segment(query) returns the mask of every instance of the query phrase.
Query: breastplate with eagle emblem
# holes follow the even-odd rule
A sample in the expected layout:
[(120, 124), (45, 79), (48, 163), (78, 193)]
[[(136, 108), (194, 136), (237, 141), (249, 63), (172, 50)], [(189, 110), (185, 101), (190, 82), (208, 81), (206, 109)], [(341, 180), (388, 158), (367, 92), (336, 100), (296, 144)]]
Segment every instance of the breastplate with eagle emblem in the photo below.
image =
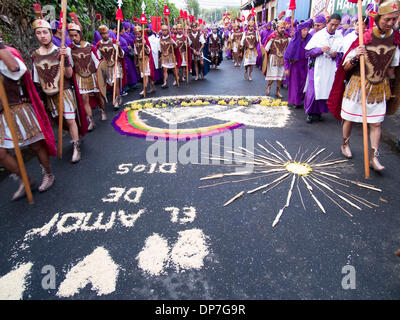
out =
[[(58, 48), (51, 53), (44, 55), (40, 54), (38, 50), (32, 54), (32, 59), (36, 69), (39, 79), (42, 90), (48, 95), (54, 95), (59, 93), (60, 69), (60, 49)], [(64, 89), (68, 89), (72, 87), (69, 80), (65, 79), (64, 84)], [(66, 67), (68, 59), (65, 59)]]
[(93, 60), (91, 56), (91, 54), (92, 50), (90, 45), (89, 45), (85, 47), (78, 47), (74, 45), (71, 50), (72, 56), (74, 63), (75, 68), (75, 72), (79, 74), (82, 78), (87, 78), (97, 71)]
[(242, 38), (242, 33), (240, 32), (235, 32), (233, 36), (233, 41), (239, 43), (240, 43), (240, 42)]
[(278, 57), (281, 58), (283, 57), (285, 51), (288, 44), (288, 38), (284, 37), (280, 37), (278, 36), (271, 41), (273, 41), (271, 45), (269, 53)]
[[(396, 45), (394, 42), (394, 33), (388, 37), (384, 38), (379, 38), (372, 32), (372, 39), (371, 43), (366, 45), (365, 48), (367, 52), (365, 60), (366, 77), (369, 82), (373, 84), (377, 84), (382, 82), (386, 78), (386, 74), (389, 67), (393, 60), (395, 53), (396, 49)], [(354, 74), (356, 75), (360, 75), (360, 70), (358, 66)]]
[(163, 37), (160, 41), (160, 44), (162, 56), (167, 57), (167, 56), (172, 55), (172, 46), (170, 37), (169, 37), (165, 39)]
[(98, 49), (100, 51), (101, 55), (105, 60), (107, 64), (108, 67), (113, 67), (115, 63), (115, 49), (111, 40), (107, 44), (100, 42)]
[(244, 47), (251, 50), (255, 48), (256, 46), (256, 36), (255, 32), (247, 32), (245, 38), (244, 43)]

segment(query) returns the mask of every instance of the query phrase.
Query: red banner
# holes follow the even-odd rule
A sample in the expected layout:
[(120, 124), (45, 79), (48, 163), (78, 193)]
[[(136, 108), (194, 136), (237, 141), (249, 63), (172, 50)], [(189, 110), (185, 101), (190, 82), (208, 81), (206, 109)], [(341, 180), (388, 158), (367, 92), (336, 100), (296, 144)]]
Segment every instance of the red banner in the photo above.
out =
[(119, 9), (118, 8), (116, 16), (116, 20), (122, 21), (124, 20), (122, 11), (123, 10)]
[(161, 30), (161, 17), (151, 17), (152, 30), (157, 33)]

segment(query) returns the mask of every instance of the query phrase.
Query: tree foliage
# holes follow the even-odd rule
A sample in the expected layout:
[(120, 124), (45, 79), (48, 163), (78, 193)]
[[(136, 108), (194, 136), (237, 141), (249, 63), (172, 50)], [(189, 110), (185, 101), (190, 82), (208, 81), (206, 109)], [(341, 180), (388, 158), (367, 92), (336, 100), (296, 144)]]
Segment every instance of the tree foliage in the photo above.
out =
[[(23, 55), (25, 60), (29, 54), (38, 44), (34, 37), (31, 25), (35, 18), (33, 7), (33, 3), (39, 3), (47, 20), (59, 19), (61, 8), (61, 0), (0, 0), (1, 4), (0, 9), (0, 36), (3, 37), (6, 43), (19, 49)], [(117, 0), (68, 0), (67, 5), (67, 14), (68, 22), (70, 22), (69, 15), (70, 12), (75, 12), (86, 34), (86, 39), (91, 41), (96, 27), (101, 23), (109, 25), (115, 22), (117, 4)], [(141, 6), (143, 0), (124, 0), (122, 8), (124, 19), (132, 22), (132, 18), (137, 16), (139, 19), (142, 12)], [(145, 13), (148, 19), (152, 16), (163, 16), (164, 5), (164, 1), (158, 0), (158, 8), (156, 8), (156, 1), (152, 0), (144, 0), (146, 7)], [(179, 11), (173, 3), (166, 1), (170, 11), (170, 21), (174, 21), (174, 18), (179, 18)], [(97, 21), (96, 14), (102, 15), (102, 21)]]

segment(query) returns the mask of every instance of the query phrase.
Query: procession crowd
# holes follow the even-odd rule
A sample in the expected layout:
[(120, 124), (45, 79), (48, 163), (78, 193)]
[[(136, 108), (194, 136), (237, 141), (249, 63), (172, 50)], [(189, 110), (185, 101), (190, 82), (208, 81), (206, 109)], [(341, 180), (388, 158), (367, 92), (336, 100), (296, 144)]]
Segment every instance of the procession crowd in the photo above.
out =
[[(77, 163), (81, 160), (80, 138), (97, 127), (92, 113), (95, 108), (100, 108), (102, 121), (107, 120), (106, 106), (112, 92), (112, 108), (118, 110), (122, 104), (122, 98), (129, 91), (141, 87), (140, 98), (156, 92), (158, 83), (164, 90), (170, 85), (169, 76), (173, 76), (172, 85), (179, 87), (182, 82), (202, 80), (211, 69), (217, 69), (224, 58), (232, 60), (234, 67), (244, 66), (244, 79), (250, 81), (255, 68), (261, 69), (265, 76), (267, 96), (271, 94), (272, 85), (276, 82), (276, 96), (282, 99), (281, 87), (287, 85), (289, 106), (305, 109), (307, 123), (322, 120), (322, 114), (329, 112), (342, 121), (343, 141), (340, 149), (345, 158), (352, 158), (349, 141), (353, 123), (363, 122), (361, 58), (365, 59), (366, 97), (367, 119), (370, 129), (371, 158), (370, 165), (374, 170), (381, 171), (385, 168), (378, 160), (381, 125), (388, 110), (389, 100), (397, 108), (399, 94), (395, 79), (400, 60), (400, 34), (396, 28), (400, 13), (398, 0), (384, 0), (377, 6), (368, 6), (364, 17), (335, 14), (328, 17), (321, 15), (299, 22), (290, 18), (277, 19), (268, 23), (256, 23), (253, 15), (245, 24), (238, 20), (225, 27), (214, 26), (207, 29), (195, 22), (189, 24), (163, 25), (158, 33), (151, 27), (125, 21), (120, 26), (99, 24), (92, 43), (86, 42), (84, 30), (77, 19), (66, 27), (65, 46), (62, 46), (62, 30), (58, 21), (35, 20), (32, 26), (39, 46), (32, 54), (32, 68), (30, 72), (17, 49), (6, 46), (0, 38), (0, 71), (12, 117), (16, 125), (18, 143), (20, 147), (28, 146), (35, 152), (44, 171), (43, 180), (39, 188), (40, 192), (46, 191), (53, 185), (55, 178), (50, 165), (50, 156), (57, 155), (51, 120), (57, 125), (61, 100), (64, 106), (62, 114), (65, 129), (69, 131), (73, 148), (71, 163)], [(10, 172), (21, 178), (21, 172), (16, 160), (9, 150), (15, 147), (3, 110), (5, 106), (0, 100), (0, 163)], [(26, 194), (22, 180), (12, 199), (19, 199)], [(359, 25), (363, 31), (364, 45), (359, 44)], [(60, 85), (60, 77), (64, 77), (62, 91)]]

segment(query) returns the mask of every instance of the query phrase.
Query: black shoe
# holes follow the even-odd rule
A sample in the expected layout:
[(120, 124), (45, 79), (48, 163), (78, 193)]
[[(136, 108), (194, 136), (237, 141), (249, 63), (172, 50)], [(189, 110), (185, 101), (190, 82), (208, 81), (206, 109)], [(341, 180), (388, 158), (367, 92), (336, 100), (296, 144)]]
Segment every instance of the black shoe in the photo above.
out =
[(311, 114), (307, 116), (307, 121), (306, 119), (307, 123), (312, 123), (313, 119), (313, 118)]

